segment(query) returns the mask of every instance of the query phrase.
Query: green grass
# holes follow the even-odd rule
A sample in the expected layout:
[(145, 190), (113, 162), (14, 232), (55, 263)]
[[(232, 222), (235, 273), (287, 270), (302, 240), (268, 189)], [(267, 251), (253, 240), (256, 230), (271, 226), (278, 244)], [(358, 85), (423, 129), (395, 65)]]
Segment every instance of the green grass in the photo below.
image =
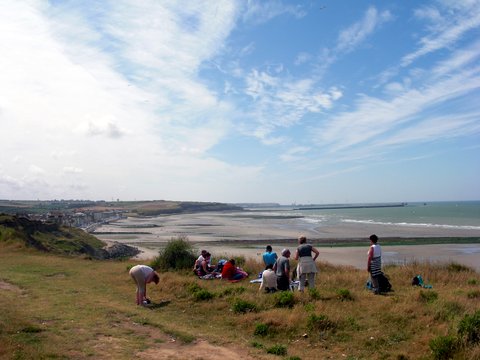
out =
[[(135, 287), (127, 272), (133, 261), (98, 261), (47, 254), (3, 244), (0, 248), (0, 309), (9, 309), (0, 313), (0, 359), (83, 358), (129, 359), (138, 358), (143, 351), (162, 348), (166, 344), (179, 344), (178, 352), (195, 345), (197, 339), (204, 339), (216, 346), (232, 346), (253, 358), (268, 359), (288, 356), (292, 358), (401, 359), (431, 359), (434, 350), (440, 356), (453, 352), (457, 359), (478, 358), (478, 297), (468, 295), (480, 281), (480, 274), (470, 271), (453, 271), (446, 266), (418, 264), (388, 268), (388, 274), (395, 289), (393, 294), (378, 297), (363, 288), (366, 272), (321, 263), (314, 296), (310, 293), (288, 293), (288, 307), (278, 307), (276, 294), (265, 294), (258, 291), (258, 284), (225, 282), (220, 280), (203, 281), (185, 272), (160, 272), (160, 285), (148, 284), (148, 295), (152, 301), (150, 308), (135, 306)], [(435, 290), (422, 290), (410, 285), (411, 276), (424, 273)], [(346, 293), (339, 297), (339, 289), (355, 295), (355, 301), (343, 301)], [(246, 266), (260, 271), (262, 265), (247, 259)], [(451, 334), (462, 341), (462, 347), (444, 336)]]

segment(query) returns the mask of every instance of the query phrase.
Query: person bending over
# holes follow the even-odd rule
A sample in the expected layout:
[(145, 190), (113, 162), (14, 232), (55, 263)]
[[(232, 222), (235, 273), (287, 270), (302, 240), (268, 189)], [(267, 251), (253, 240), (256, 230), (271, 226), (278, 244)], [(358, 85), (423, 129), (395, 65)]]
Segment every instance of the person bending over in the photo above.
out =
[(136, 305), (145, 305), (151, 302), (147, 297), (147, 289), (146, 284), (153, 282), (158, 285), (159, 281), (159, 274), (150, 267), (145, 265), (136, 265), (131, 268), (129, 272), (130, 275), (136, 284), (137, 288), (136, 295)]

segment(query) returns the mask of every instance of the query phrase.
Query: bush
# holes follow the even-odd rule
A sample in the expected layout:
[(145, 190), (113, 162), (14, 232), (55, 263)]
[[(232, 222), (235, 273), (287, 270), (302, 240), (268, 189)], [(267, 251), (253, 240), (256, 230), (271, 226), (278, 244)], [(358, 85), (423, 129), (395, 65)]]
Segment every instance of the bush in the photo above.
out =
[(419, 293), (418, 297), (419, 301), (426, 303), (431, 303), (437, 300), (438, 298), (438, 293), (434, 291), (422, 291), (422, 289)]
[(274, 298), (276, 307), (288, 307), (290, 308), (294, 306), (295, 302), (294, 294), (292, 292), (288, 291), (284, 291), (276, 293)]
[(254, 333), (254, 335), (259, 336), (266, 336), (268, 333), (270, 328), (268, 324), (259, 323), (258, 325), (257, 323)]
[(467, 293), (467, 297), (470, 299), (473, 299), (480, 298), (480, 291), (478, 290), (472, 290)]
[(209, 300), (213, 298), (214, 298), (214, 294), (211, 292), (205, 289), (201, 289), (193, 293), (194, 300), (196, 301), (200, 301)]
[(312, 314), (308, 317), (307, 322), (307, 329), (311, 331), (315, 330), (318, 331), (325, 331), (333, 329), (336, 327), (336, 324), (329, 319), (326, 315), (318, 315)]
[(252, 347), (260, 349), (264, 347), (264, 345), (256, 341), (254, 341), (251, 343)]
[(233, 304), (232, 309), (234, 313), (241, 313), (252, 312), (257, 311), (257, 306), (254, 304), (247, 301), (241, 299), (237, 299)]
[(196, 259), (192, 246), (186, 237), (179, 237), (177, 238), (173, 238), (169, 241), (164, 249), (160, 251), (158, 256), (151, 262), (151, 267), (155, 269), (167, 270), (174, 269), (174, 270), (181, 269), (191, 269)]
[(447, 269), (450, 272), (472, 272), (472, 269), (467, 266), (453, 262), (453, 263), (448, 264)]
[(434, 359), (439, 360), (446, 360), (452, 358), (457, 351), (458, 347), (458, 343), (456, 337), (452, 336), (440, 336), (430, 341), (429, 346), (433, 353)]
[(472, 285), (478, 285), (478, 283), (479, 283), (477, 279), (473, 278), (469, 279), (467, 282), (467, 284)]
[(189, 283), (186, 288), (188, 292), (192, 294), (198, 291), (202, 290), (202, 288), (196, 283)]
[(354, 300), (354, 296), (352, 295), (348, 289), (341, 289), (337, 290), (337, 296), (339, 300), (344, 301), (352, 301)]
[(458, 330), (458, 334), (466, 343), (475, 344), (480, 342), (480, 310), (478, 310), (472, 315), (466, 315), (460, 322)]
[(283, 356), (287, 355), (287, 347), (283, 345), (275, 345), (267, 349), (267, 353), (276, 355)]

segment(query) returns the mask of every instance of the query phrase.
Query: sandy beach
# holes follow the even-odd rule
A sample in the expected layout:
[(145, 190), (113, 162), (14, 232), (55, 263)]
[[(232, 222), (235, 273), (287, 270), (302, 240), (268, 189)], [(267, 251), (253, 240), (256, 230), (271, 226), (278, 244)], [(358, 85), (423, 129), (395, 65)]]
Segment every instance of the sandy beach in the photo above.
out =
[[(323, 226), (308, 223), (297, 217), (282, 217), (258, 215), (250, 212), (230, 213), (206, 213), (186, 214), (152, 217), (131, 217), (98, 227), (94, 236), (106, 241), (117, 241), (137, 247), (142, 250), (139, 259), (152, 259), (171, 237), (186, 236), (196, 249), (206, 248), (216, 257), (234, 255), (243, 255), (247, 257), (260, 257), (266, 245), (271, 244), (278, 253), (285, 247), (295, 249), (297, 245), (296, 240), (299, 234), (305, 234), (312, 244), (318, 246), (321, 254), (319, 260), (334, 264), (351, 266), (362, 270), (365, 266), (365, 259), (369, 244), (368, 236), (374, 232), (381, 238), (393, 238), (470, 237), (480, 237), (480, 231), (476, 229), (423, 228), (412, 226), (400, 226), (351, 223), (342, 223), (337, 225)], [(447, 262), (457, 262), (471, 267), (480, 272), (480, 242), (471, 244), (401, 245), (384, 246), (384, 263), (405, 263), (414, 261)], [(338, 242), (356, 240), (361, 246), (335, 247), (325, 246), (322, 242), (335, 238)]]

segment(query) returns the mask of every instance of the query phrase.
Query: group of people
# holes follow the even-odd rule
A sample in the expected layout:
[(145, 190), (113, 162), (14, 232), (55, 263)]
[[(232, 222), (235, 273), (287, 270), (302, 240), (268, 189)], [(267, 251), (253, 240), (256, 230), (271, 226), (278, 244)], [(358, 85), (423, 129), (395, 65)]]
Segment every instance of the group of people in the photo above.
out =
[[(262, 256), (265, 268), (261, 275), (261, 281), (260, 290), (267, 292), (285, 291), (291, 289), (291, 280), (295, 276), (291, 276), (290, 259), (291, 253), (288, 248), (283, 249), (279, 258), (269, 244)], [(308, 245), (306, 236), (299, 236), (298, 241), (298, 246), (295, 252), (294, 259), (298, 261), (296, 271), (299, 282), (298, 289), (302, 293), (307, 285), (311, 288), (315, 288), (315, 276), (318, 271), (315, 261), (319, 255), (319, 251), (309, 243)], [(196, 259), (193, 270), (198, 277), (213, 276), (232, 281), (240, 281), (249, 275), (236, 265), (234, 259), (226, 260), (220, 260), (216, 266), (211, 265), (211, 254), (203, 249), (200, 256)], [(159, 274), (150, 267), (145, 265), (136, 265), (130, 269), (130, 274), (137, 286), (136, 299), (137, 305), (145, 305), (151, 302), (146, 295), (146, 284), (152, 282), (159, 283)], [(379, 279), (383, 274), (381, 270), (381, 261), (382, 251), (376, 234), (369, 236), (370, 244), (367, 259), (367, 270), (370, 275), (374, 293), (379, 293)]]
[(234, 258), (227, 260), (223, 259), (219, 260), (216, 266), (211, 265), (211, 255), (207, 250), (202, 250), (200, 256), (196, 260), (194, 264), (193, 270), (195, 274), (199, 277), (204, 279), (217, 278), (225, 279), (231, 281), (239, 281), (247, 277), (248, 275), (244, 270), (237, 266)]
[[(261, 275), (261, 284), (259, 290), (263, 290), (268, 293), (280, 290), (284, 291), (291, 289), (290, 263), (289, 259), (291, 255), (290, 249), (284, 248), (279, 258), (270, 245), (268, 245), (265, 252), (262, 256), (265, 268)], [(315, 262), (320, 252), (314, 247), (307, 243), (307, 238), (301, 235), (298, 239), (299, 246), (296, 249), (294, 258), (298, 261), (296, 271), (298, 279), (298, 291), (303, 292), (307, 283), (310, 288), (315, 288), (315, 276), (318, 271)], [(373, 291), (376, 294), (380, 293), (380, 287), (379, 280), (383, 275), (381, 268), (381, 260), (382, 252), (381, 247), (378, 243), (378, 236), (373, 234), (369, 237), (370, 241), (370, 246), (367, 255), (367, 270), (370, 276)]]
[[(265, 252), (262, 257), (265, 265), (265, 270), (262, 272), (260, 290), (264, 289), (267, 292), (274, 292), (278, 290), (284, 291), (291, 289), (290, 261), (289, 261), (291, 254), (290, 250), (286, 248), (282, 250), (279, 258), (270, 245), (268, 245)], [(301, 235), (298, 239), (299, 246), (296, 249), (294, 257), (298, 262), (296, 271), (299, 282), (298, 290), (303, 292), (307, 283), (310, 288), (315, 287), (315, 275), (318, 271), (316, 266), (315, 261), (319, 255), (319, 251), (314, 247), (307, 243), (307, 238)]]

